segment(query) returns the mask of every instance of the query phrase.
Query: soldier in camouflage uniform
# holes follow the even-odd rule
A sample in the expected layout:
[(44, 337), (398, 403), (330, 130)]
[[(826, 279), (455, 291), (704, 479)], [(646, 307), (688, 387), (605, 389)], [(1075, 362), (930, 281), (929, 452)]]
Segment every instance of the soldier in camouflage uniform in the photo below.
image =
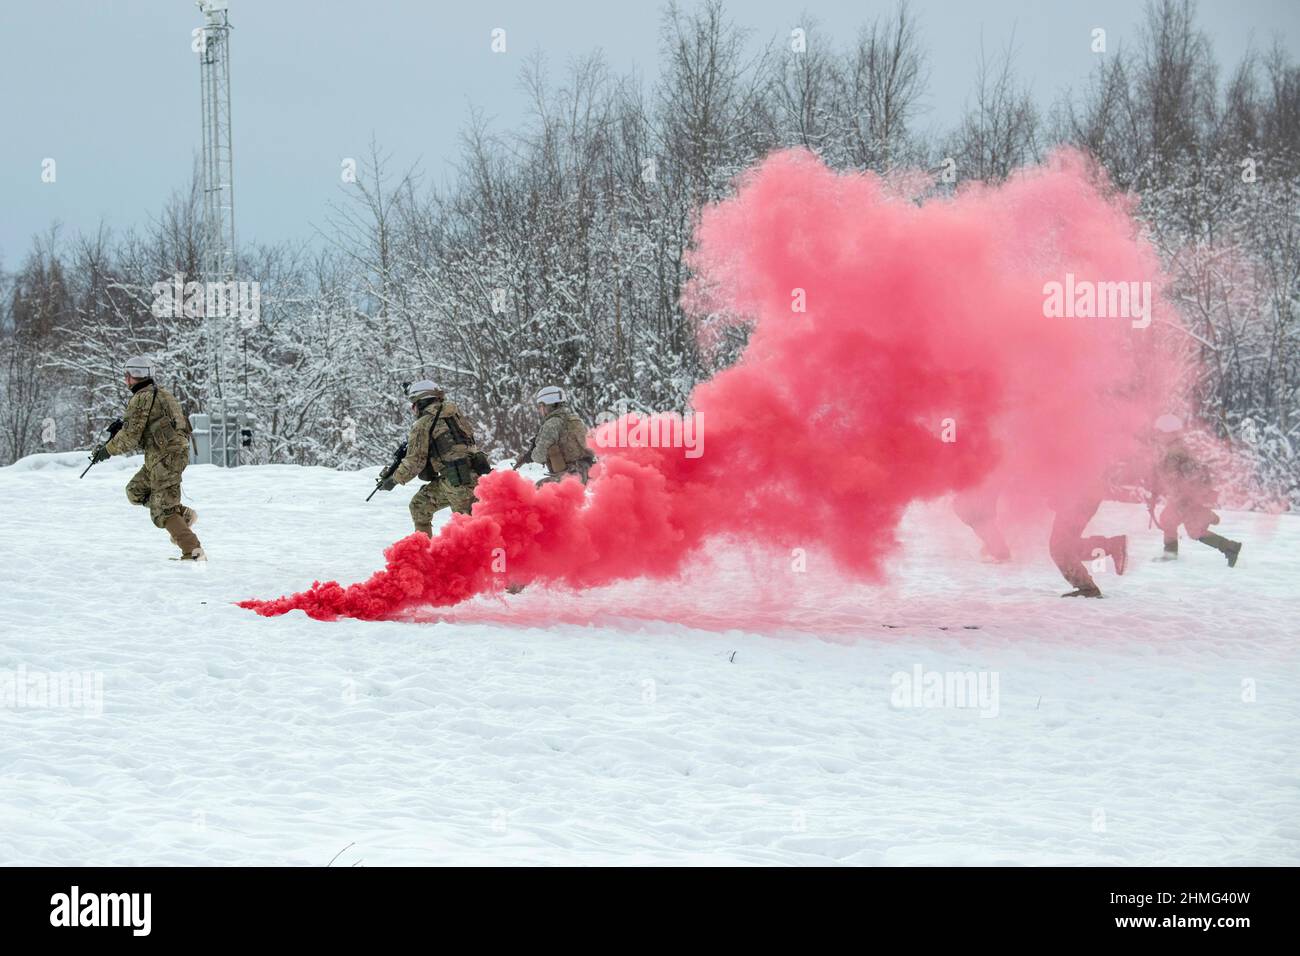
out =
[(135, 505), (148, 506), (153, 523), (166, 531), (181, 551), (181, 561), (205, 561), (206, 556), (192, 528), (197, 516), (193, 510), (181, 504), (181, 478), (189, 461), (190, 425), (175, 396), (155, 383), (153, 363), (142, 357), (134, 357), (125, 364), (125, 383), (133, 393), (124, 416), (124, 424), (108, 442), (97, 446), (92, 456), (94, 462), (143, 450), (145, 463), (126, 485), (127, 498)]
[(542, 423), (534, 440), (529, 458), (532, 462), (545, 465), (549, 473), (537, 485), (560, 481), (571, 474), (585, 484), (591, 467), (595, 462), (595, 457), (586, 443), (587, 425), (567, 405), (565, 392), (557, 386), (547, 386), (538, 391), (535, 400)]
[(455, 403), (445, 399), (445, 393), (433, 382), (425, 380), (408, 385), (408, 396), (416, 419), (409, 434), (406, 456), (391, 475), (379, 485), (382, 490), (390, 490), (417, 477), (427, 482), (412, 497), (409, 508), (415, 529), (432, 537), (432, 515), (440, 509), (449, 507), (456, 512), (468, 514), (475, 499), (474, 491), (479, 475), (487, 470), (486, 460), (475, 444), (472, 425)]
[(1235, 567), (1243, 544), (1210, 531), (1210, 526), (1220, 522), (1220, 516), (1211, 509), (1217, 502), (1217, 494), (1209, 468), (1195, 458), (1182, 439), (1183, 423), (1176, 415), (1162, 415), (1155, 423), (1157, 457), (1154, 472), (1148, 483), (1151, 496), (1149, 506), (1154, 519), (1156, 499), (1163, 495), (1167, 500), (1157, 522), (1163, 533), (1164, 543), (1163, 553), (1158, 560), (1176, 560), (1178, 555), (1179, 525), (1184, 527), (1189, 537), (1222, 552), (1229, 567)]

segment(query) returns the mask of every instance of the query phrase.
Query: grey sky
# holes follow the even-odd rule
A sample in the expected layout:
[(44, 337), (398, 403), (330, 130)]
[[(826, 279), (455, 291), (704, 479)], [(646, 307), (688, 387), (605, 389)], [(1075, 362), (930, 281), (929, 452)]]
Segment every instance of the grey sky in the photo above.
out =
[[(446, 3), (411, 0), (231, 0), (236, 222), (240, 242), (309, 238), (337, 194), (341, 158), (361, 156), (372, 132), (398, 169), (417, 162), (437, 181), (447, 176), (470, 105), (481, 107), (502, 129), (519, 120), (526, 107), (517, 83), (519, 66), (530, 51), (543, 50), (556, 72), (572, 57), (599, 47), (616, 73), (636, 69), (654, 79), (660, 4), (594, 0)], [(35, 233), (59, 220), (66, 236), (104, 222), (116, 231), (148, 219), (171, 191), (187, 184), (199, 142), (198, 64), (190, 48), (190, 32), (202, 19), (191, 0), (5, 0), (0, 11), (0, 266), (15, 269)], [(982, 36), (987, 50), (997, 52), (1014, 33), (1018, 70), (1047, 103), (1064, 87), (1082, 85), (1096, 58), (1089, 50), (1091, 28), (1105, 27), (1110, 49), (1134, 41), (1142, 6), (1134, 0), (975, 0), (968, 2), (913, 1), (929, 58), (930, 82), (925, 125), (947, 126), (960, 115)], [(1279, 35), (1293, 52), (1300, 41), (1300, 4), (1290, 0), (1201, 0), (1199, 20), (1223, 66), (1234, 65), (1252, 40), (1261, 49)], [(728, 12), (760, 41), (783, 36), (812, 16), (827, 37), (850, 37), (861, 23), (893, 7), (892, 0), (731, 1)], [(491, 53), (490, 30), (507, 29), (508, 53)], [(41, 160), (57, 160), (57, 183), (41, 183)]]

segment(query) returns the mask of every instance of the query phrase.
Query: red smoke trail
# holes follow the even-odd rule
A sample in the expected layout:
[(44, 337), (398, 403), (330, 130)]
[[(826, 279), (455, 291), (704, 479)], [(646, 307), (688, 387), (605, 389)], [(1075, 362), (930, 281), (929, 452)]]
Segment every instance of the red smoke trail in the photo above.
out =
[[(691, 402), (702, 423), (703, 454), (690, 458), (682, 448), (598, 447), (602, 459), (586, 491), (574, 481), (535, 489), (515, 472), (496, 472), (481, 480), (473, 516), (454, 516), (433, 541), (414, 534), (388, 548), (386, 567), (366, 582), (344, 588), (332, 582), (280, 600), (243, 602), (265, 616), (300, 608), (313, 617), (383, 618), (414, 605), (447, 606), (518, 580), (587, 588), (630, 577), (669, 578), (710, 539), (730, 539), (742, 547), (825, 553), (843, 573), (879, 580), (908, 503), (993, 481), (1008, 494), (1068, 497), (1093, 491), (1108, 464), (1133, 452), (1132, 438), (1155, 418), (1168, 374), (1153, 344), (1156, 323), (1178, 321), (1158, 297), (1163, 285), (1155, 253), (1138, 235), (1128, 204), (1108, 195), (1094, 168), (1066, 152), (996, 188), (975, 187), (920, 205), (895, 195), (873, 174), (836, 174), (805, 152), (776, 153), (741, 179), (735, 198), (703, 210), (691, 263), (697, 278), (686, 301), (716, 322), (752, 322), (752, 334), (740, 362), (695, 389)], [(1066, 282), (1067, 274), (1086, 282), (1150, 282), (1154, 323), (1142, 329), (1127, 317), (1044, 317), (1045, 282)], [(618, 428), (610, 422), (595, 431), (596, 445), (608, 445)]]

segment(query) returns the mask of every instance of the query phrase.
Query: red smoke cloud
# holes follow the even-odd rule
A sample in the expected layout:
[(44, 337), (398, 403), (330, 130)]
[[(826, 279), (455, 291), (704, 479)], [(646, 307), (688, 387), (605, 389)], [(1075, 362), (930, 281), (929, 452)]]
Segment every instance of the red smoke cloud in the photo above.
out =
[[(1170, 373), (1154, 345), (1157, 325), (1178, 320), (1159, 299), (1163, 283), (1154, 251), (1139, 236), (1127, 202), (1109, 195), (1097, 172), (1078, 155), (1064, 153), (996, 188), (969, 187), (953, 198), (914, 203), (871, 174), (835, 174), (809, 153), (776, 153), (741, 179), (735, 197), (703, 211), (690, 264), (697, 278), (686, 299), (692, 310), (716, 322), (748, 322), (753, 330), (741, 361), (695, 389), (691, 400), (704, 443), (698, 458), (677, 447), (608, 447), (619, 425), (603, 424), (592, 436), (601, 460), (586, 491), (575, 480), (536, 489), (513, 471), (482, 478), (472, 516), (455, 515), (432, 541), (416, 533), (386, 550), (387, 566), (365, 582), (344, 588), (332, 582), (280, 600), (243, 602), (265, 616), (300, 608), (313, 617), (379, 619), (416, 605), (448, 606), (516, 580), (584, 588), (632, 577), (669, 578), (711, 539), (730, 539), (740, 546), (825, 553), (847, 575), (880, 580), (901, 515), (910, 503), (990, 482), (1010, 495), (1069, 497), (1095, 491), (1107, 466), (1135, 453), (1134, 439), (1156, 416)], [(1045, 317), (1045, 285), (1069, 282), (1071, 311), (1087, 313), (1087, 283), (1149, 283), (1149, 326), (1132, 301), (1128, 317)]]

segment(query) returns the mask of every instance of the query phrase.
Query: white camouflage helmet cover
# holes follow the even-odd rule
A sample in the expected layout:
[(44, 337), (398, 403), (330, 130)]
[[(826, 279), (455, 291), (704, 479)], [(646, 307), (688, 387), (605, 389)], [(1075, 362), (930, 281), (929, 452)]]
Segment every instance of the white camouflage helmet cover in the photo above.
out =
[(557, 386), (550, 385), (542, 388), (536, 393), (535, 402), (539, 404), (556, 404), (564, 402), (566, 398), (564, 390)]
[(153, 377), (155, 371), (153, 362), (145, 356), (138, 355), (132, 357), (127, 360), (124, 366), (124, 371), (134, 378), (140, 379)]
[(410, 383), (407, 389), (407, 394), (410, 401), (414, 403), (427, 398), (437, 398), (443, 393), (440, 388), (435, 382), (426, 379)]

